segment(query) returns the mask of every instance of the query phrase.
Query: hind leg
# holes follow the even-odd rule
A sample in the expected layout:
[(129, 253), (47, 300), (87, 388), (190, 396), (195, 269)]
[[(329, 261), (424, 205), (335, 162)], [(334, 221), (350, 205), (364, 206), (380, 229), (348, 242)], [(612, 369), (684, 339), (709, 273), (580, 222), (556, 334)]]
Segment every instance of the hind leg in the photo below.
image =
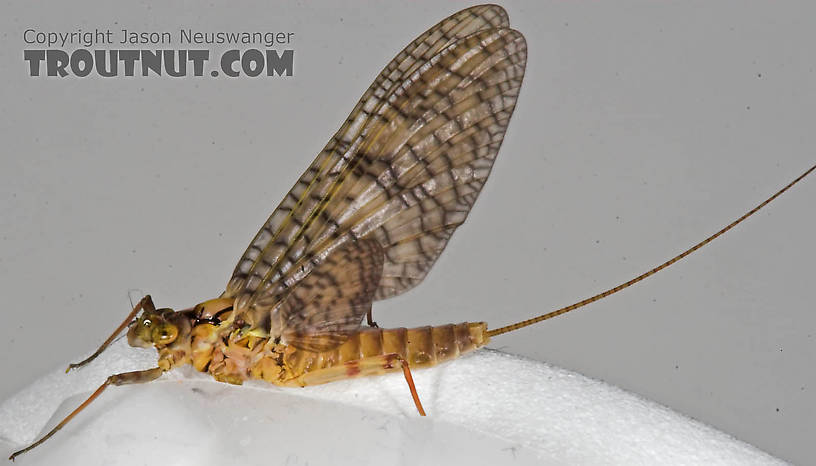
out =
[(338, 365), (306, 373), (294, 379), (289, 383), (302, 386), (322, 384), (345, 379), (364, 376), (379, 375), (396, 371), (401, 369), (418, 412), (422, 416), (426, 415), (418, 395), (412, 376), (408, 362), (397, 353), (390, 353), (346, 362)]
[(373, 320), (372, 313), (372, 309), (369, 309), (366, 315), (367, 325), (370, 327), (377, 328), (379, 327), (375, 321)]

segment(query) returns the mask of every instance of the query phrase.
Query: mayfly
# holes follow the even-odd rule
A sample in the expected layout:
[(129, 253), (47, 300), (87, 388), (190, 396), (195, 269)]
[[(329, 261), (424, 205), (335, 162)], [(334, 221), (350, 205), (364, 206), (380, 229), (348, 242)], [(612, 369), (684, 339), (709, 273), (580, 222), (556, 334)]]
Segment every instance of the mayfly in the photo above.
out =
[(339, 129), (264, 224), (238, 262), (223, 294), (186, 310), (156, 309), (149, 295), (142, 298), (111, 336), (89, 358), (68, 367), (68, 371), (92, 362), (126, 328), (129, 345), (158, 349), (156, 368), (112, 375), (85, 401), (37, 442), (11, 455), (10, 460), (46, 441), (110, 386), (151, 382), (169, 370), (188, 364), (222, 382), (237, 384), (256, 378), (281, 386), (304, 387), (353, 377), (402, 372), (419, 415), (425, 414), (410, 371), (435, 365), (484, 346), (493, 337), (569, 312), (622, 290), (679, 261), (745, 220), (816, 169), (815, 165), (765, 201), (709, 237), (662, 264), (626, 282), (564, 308), (501, 328), (489, 329), (485, 321), (415, 328), (380, 329), (372, 320), (371, 303), (401, 294), (422, 282), (458, 226), (465, 221), (491, 171), (516, 104), (525, 71), (527, 51), (524, 35), (510, 28), (507, 14), (500, 6), (484, 5), (465, 9), (446, 18), (415, 39), (383, 69)]

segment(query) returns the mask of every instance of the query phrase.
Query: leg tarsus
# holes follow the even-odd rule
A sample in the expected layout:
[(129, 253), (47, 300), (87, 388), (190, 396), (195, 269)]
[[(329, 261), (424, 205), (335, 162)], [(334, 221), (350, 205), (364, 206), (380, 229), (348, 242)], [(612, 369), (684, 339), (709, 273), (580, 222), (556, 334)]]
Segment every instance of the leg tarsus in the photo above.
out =
[(65, 372), (67, 373), (73, 369), (81, 367), (89, 363), (102, 353), (113, 341), (120, 332), (134, 319), (138, 312), (143, 310), (149, 312), (155, 312), (155, 307), (150, 295), (146, 295), (139, 301), (130, 313), (114, 332), (110, 336), (93, 354), (81, 362), (69, 364)]
[(105, 382), (101, 385), (78, 407), (67, 416), (56, 426), (44, 436), (29, 446), (10, 455), (9, 460), (13, 461), (18, 456), (29, 451), (43, 443), (52, 436), (71, 420), (76, 415), (91, 403), (95, 399), (110, 385), (118, 385), (142, 383), (149, 382), (156, 379), (163, 373), (162, 369), (157, 367), (152, 369), (116, 374), (108, 377)]
[(372, 309), (369, 309), (366, 315), (367, 323), (368, 327), (379, 328), (377, 324), (373, 319), (372, 313)]

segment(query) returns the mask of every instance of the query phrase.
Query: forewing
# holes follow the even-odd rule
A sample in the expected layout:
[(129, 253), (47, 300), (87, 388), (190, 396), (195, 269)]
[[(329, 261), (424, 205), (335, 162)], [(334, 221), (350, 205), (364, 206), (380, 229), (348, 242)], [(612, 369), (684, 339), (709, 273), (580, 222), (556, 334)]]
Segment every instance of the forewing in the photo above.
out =
[(369, 238), (376, 239), (385, 253), (383, 274), (373, 298), (383, 299), (406, 291), (421, 281), (444, 248), (453, 232), (465, 219), (491, 169), (517, 100), (526, 61), (526, 45), (521, 34), (506, 27), (506, 14), (497, 6), (480, 6), (455, 14), (416, 39), (383, 71), (338, 132), (263, 227), (238, 264), (224, 296), (235, 297), (237, 310), (248, 311), (252, 322), (259, 322), (258, 315), (275, 306), (293, 286), (339, 247), (351, 241)]
[(280, 319), (282, 330), (283, 342), (308, 351), (325, 351), (341, 344), (360, 326), (362, 318), (371, 307), (372, 298), (380, 280), (383, 264), (383, 251), (377, 240), (363, 240), (356, 242), (351, 242), (335, 251), (316, 267), (292, 289), (280, 305), (271, 311), (271, 320)]
[(312, 214), (331, 186), (337, 171), (346, 165), (351, 155), (351, 145), (361, 134), (361, 129), (374, 119), (373, 115), (379, 111), (404, 81), (443, 49), (460, 39), (477, 31), (509, 26), (507, 13), (498, 5), (479, 5), (456, 13), (443, 20), (418, 37), (407, 46), (384, 68), (361, 98), (344, 123), (271, 215), (251, 243), (237, 264), (225, 293), (226, 297), (243, 296), (258, 289), (271, 278), (280, 279), (279, 264), (287, 247), (298, 232), (299, 228)]
[(431, 60), (428, 68), (409, 78), (382, 113), (383, 134), (361, 148), (364, 169), (357, 168), (338, 191), (335, 203), (327, 208), (327, 217), (337, 221), (339, 229), (330, 224), (312, 233), (322, 245), (340, 230), (353, 238), (377, 238), (386, 254), (383, 277), (374, 299), (382, 299), (402, 293), (420, 282), (441, 253), (454, 230), (465, 220), (491, 170), (515, 105), (523, 74), (526, 52), (523, 38), (518, 32), (507, 29), (495, 29), (476, 33), (455, 43)]

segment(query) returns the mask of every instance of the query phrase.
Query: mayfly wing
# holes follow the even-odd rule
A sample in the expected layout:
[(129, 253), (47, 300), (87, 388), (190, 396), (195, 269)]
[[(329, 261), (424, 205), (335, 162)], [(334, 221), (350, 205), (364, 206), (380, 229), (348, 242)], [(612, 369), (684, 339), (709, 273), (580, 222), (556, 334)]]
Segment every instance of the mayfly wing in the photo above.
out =
[[(457, 40), (480, 30), (505, 27), (509, 24), (506, 12), (496, 5), (481, 5), (458, 12), (445, 19), (415, 39), (386, 66), (362, 97), (342, 126), (272, 214), (253, 240), (238, 263), (225, 293), (227, 297), (241, 296), (248, 297), (263, 284), (280, 278), (282, 270), (275, 270), (282, 257), (289, 240), (296, 234), (297, 224), (302, 224), (315, 208), (315, 203), (325, 195), (331, 180), (326, 178), (325, 171), (345, 161), (351, 142), (359, 136), (361, 129), (405, 80), (432, 57)], [(282, 264), (282, 269), (292, 264)], [(272, 277), (266, 277), (273, 270)]]
[(271, 325), (279, 325), (284, 343), (309, 351), (325, 351), (343, 343), (351, 332), (357, 330), (363, 317), (370, 308), (373, 296), (381, 277), (384, 257), (382, 248), (376, 240), (368, 239), (349, 243), (331, 254), (294, 287), (271, 315), (277, 316), (279, 320)]
[[(509, 26), (506, 12), (497, 5), (482, 5), (460, 11), (443, 20), (418, 37), (407, 46), (384, 68), (361, 98), (344, 123), (271, 215), (252, 241), (236, 266), (225, 293), (225, 297), (244, 296), (260, 288), (268, 281), (267, 274), (272, 271), (281, 259), (289, 240), (295, 235), (297, 226), (305, 221), (326, 192), (332, 180), (326, 177), (326, 170), (346, 161), (344, 157), (349, 156), (350, 144), (361, 134), (361, 129), (384, 104), (388, 98), (402, 82), (435, 55), (455, 41), (480, 30)], [(282, 270), (275, 270), (274, 278), (279, 280)]]
[(458, 13), (445, 20), (415, 40), (389, 64), (371, 86), (347, 120), (265, 224), (238, 263), (224, 296), (236, 298), (236, 307), (253, 326), (267, 320), (264, 315), (278, 304), (292, 287), (337, 248), (350, 241), (371, 238), (378, 241), (384, 252), (383, 273), (373, 299), (382, 299), (402, 293), (420, 282), (440, 254), (454, 230), (464, 221), (490, 171), (516, 103), (526, 65), (526, 45), (522, 34), (507, 28), (507, 16), (499, 6), (479, 6)]

